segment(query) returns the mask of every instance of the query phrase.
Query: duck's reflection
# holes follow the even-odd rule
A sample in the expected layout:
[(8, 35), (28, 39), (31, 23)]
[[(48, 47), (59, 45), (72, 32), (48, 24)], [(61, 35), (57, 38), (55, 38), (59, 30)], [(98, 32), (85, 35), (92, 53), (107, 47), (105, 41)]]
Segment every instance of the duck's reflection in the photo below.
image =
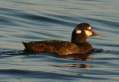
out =
[(80, 60), (85, 61), (90, 59), (90, 54), (71, 54), (67, 55), (63, 55), (62, 57), (62, 55), (59, 57), (64, 58), (71, 58), (76, 60)]
[(65, 67), (78, 68), (90, 68), (91, 66), (88, 62), (87, 64), (88, 61), (92, 59), (92, 58), (91, 54), (71, 54), (67, 56), (59, 56), (62, 58), (67, 59), (67, 58), (71, 59), (75, 61), (75, 60), (79, 62), (78, 63), (68, 64), (70, 63), (66, 64), (58, 65), (54, 65), (52, 66), (59, 67)]
[(93, 59), (92, 54), (95, 53), (100, 53), (104, 52), (102, 53), (107, 52), (102, 49), (93, 48), (91, 51), (86, 54), (72, 54), (64, 56), (59, 56), (62, 58), (73, 58), (73, 60), (80, 60), (79, 63), (73, 64), (60, 65), (59, 67), (70, 67), (83, 68), (88, 68), (93, 67), (88, 63), (80, 63), (80, 61), (85, 62), (89, 61), (87, 60), (92, 60)]
[(77, 68), (90, 68), (92, 66), (89, 64), (64, 64), (62, 65), (54, 65), (52, 66), (59, 67), (64, 67)]

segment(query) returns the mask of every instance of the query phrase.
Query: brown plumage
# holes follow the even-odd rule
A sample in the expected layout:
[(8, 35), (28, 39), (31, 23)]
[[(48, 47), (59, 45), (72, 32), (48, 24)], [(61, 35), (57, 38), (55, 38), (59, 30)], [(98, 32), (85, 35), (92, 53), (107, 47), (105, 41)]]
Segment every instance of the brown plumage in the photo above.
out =
[(87, 38), (91, 36), (95, 35), (95, 33), (92, 28), (88, 23), (80, 23), (82, 24), (78, 24), (74, 30), (72, 31), (72, 35), (71, 42), (69, 41), (63, 41), (55, 40), (41, 41), (27, 42), (29, 43), (23, 42), (23, 43), (25, 47), (25, 51), (27, 52), (38, 53), (46, 52), (50, 53), (54, 53), (60, 56), (61, 57), (75, 56), (77, 57), (79, 56), (80, 58), (84, 58), (89, 55), (85, 55), (90, 52), (91, 52), (91, 51), (93, 48), (90, 43), (87, 42)]

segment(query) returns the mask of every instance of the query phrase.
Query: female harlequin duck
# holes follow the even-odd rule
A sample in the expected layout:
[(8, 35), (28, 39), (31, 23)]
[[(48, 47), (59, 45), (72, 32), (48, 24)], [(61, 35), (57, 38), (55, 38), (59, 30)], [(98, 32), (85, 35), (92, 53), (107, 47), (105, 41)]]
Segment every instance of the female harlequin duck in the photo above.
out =
[(63, 41), (53, 40), (45, 41), (41, 41), (27, 42), (29, 43), (23, 42), (23, 43), (25, 47), (25, 51), (27, 52), (38, 53), (46, 52), (51, 53), (55, 53), (59, 56), (61, 57), (74, 56), (85, 57), (87, 53), (90, 53), (93, 49), (93, 48), (90, 43), (87, 42), (87, 38), (92, 36), (96, 35), (96, 34), (90, 24), (86, 23), (80, 23), (82, 24), (78, 24), (74, 30), (72, 32), (71, 42), (69, 41)]

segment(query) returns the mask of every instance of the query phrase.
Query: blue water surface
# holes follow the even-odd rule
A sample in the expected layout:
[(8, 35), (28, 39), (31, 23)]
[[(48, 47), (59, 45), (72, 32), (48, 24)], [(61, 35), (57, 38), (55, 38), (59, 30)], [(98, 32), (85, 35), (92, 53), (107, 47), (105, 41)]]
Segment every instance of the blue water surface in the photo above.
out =
[[(119, 82), (119, 4), (119, 0), (0, 0), (0, 82)], [(89, 60), (85, 61), (69, 59), (59, 58), (46, 53), (38, 54), (26, 54), (22, 53), (23, 48), (22, 42), (24, 41), (29, 42), (27, 41), (50, 40), (54, 39), (61, 40), (65, 40), (70, 41), (71, 33), (75, 26), (82, 22), (86, 22), (91, 24), (100, 36), (94, 37), (89, 40), (94, 47), (98, 49), (102, 49), (105, 51), (98, 53), (94, 53), (89, 56), (91, 56)], [(86, 68), (80, 68), (81, 64), (86, 64)]]

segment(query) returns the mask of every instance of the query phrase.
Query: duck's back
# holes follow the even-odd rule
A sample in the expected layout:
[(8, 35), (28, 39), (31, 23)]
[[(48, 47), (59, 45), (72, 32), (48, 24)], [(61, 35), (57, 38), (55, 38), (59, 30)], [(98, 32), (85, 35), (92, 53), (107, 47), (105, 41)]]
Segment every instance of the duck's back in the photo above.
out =
[(25, 47), (25, 50), (29, 52), (40, 53), (42, 52), (55, 53), (59, 55), (63, 55), (76, 54), (80, 53), (80, 49), (79, 46), (78, 46), (75, 44), (71, 42), (65, 41), (49, 40), (51, 41), (37, 41), (33, 42), (23, 43)]

